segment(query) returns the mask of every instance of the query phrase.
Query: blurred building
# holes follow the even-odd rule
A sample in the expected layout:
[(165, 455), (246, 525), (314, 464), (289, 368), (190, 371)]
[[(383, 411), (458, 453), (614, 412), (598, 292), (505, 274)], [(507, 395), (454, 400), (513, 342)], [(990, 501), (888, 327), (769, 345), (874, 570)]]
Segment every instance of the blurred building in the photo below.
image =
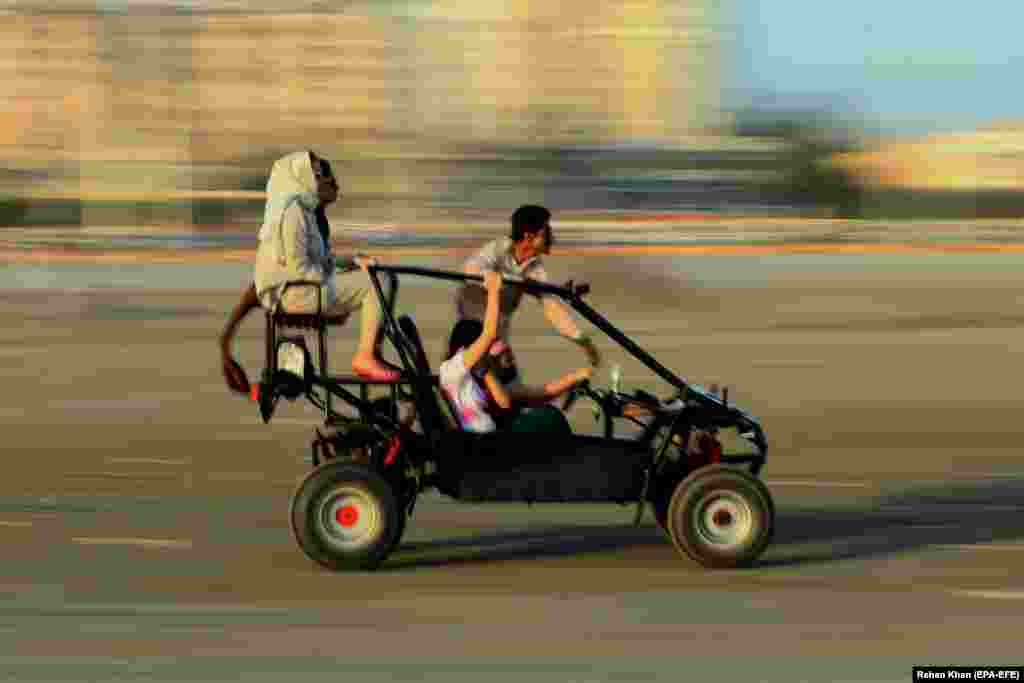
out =
[(0, 23), (0, 66), (6, 86), (0, 131), (0, 195), (83, 198), (82, 222), (103, 222), (114, 204), (135, 202), (138, 223), (189, 221), (189, 199), (197, 193), (259, 190), (271, 158), (299, 146), (312, 146), (349, 173), (351, 195), (430, 197), (460, 158), (476, 148), (541, 148), (556, 146), (647, 144), (669, 146), (718, 123), (718, 74), (716, 6), (707, 0), (625, 0), (615, 3), (489, 0), (457, 6), (434, 0), (365, 4), (340, 12), (284, 10), (267, 2), (247, 3), (244, 12), (231, 2), (84, 4), (57, 1), (33, 7), (21, 2)]
[(417, 88), (418, 109), (428, 130), (441, 137), (474, 139), (515, 144), (619, 144), (637, 141), (678, 145), (678, 139), (717, 123), (719, 88), (715, 6), (704, 0), (665, 2), (658, 0), (626, 0), (614, 3), (530, 0), (500, 0), (478, 3), (471, 14), (446, 12), (442, 3), (426, 3), (417, 37), (419, 48)]
[(109, 75), (102, 62), (99, 37), (99, 23), (96, 17), (76, 15), (56, 16), (17, 13), (6, 15), (0, 25), (0, 71), (4, 85), (0, 110), (0, 146), (5, 167), (4, 186), (17, 182), (19, 169), (35, 167), (57, 167), (90, 156), (98, 146), (97, 127), (104, 117), (103, 94)]
[[(0, 145), (0, 193), (50, 201), (58, 209), (42, 208), (43, 214), (60, 223), (67, 222), (61, 214), (71, 212), (80, 223), (102, 222), (111, 209), (101, 204), (124, 203), (150, 195), (165, 195), (191, 188), (190, 129), (193, 107), (190, 47), (194, 30), (189, 16), (172, 14), (130, 17), (92, 12), (36, 12), (9, 13), (0, 27), (0, 48), (6, 115)], [(155, 213), (140, 205), (135, 219), (141, 223), (189, 222), (191, 213), (187, 203), (163, 206)], [(88, 206), (66, 202), (83, 198), (93, 200)], [(136, 207), (117, 207), (121, 214)]]

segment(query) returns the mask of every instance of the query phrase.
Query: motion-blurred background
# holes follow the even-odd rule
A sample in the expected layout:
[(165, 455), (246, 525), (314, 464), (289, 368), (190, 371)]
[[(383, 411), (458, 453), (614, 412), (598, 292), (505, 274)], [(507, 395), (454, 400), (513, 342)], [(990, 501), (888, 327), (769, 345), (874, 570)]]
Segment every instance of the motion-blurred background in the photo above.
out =
[[(1020, 662), (1021, 601), (1024, 597), (1024, 470), (1018, 374), (1024, 349), (1024, 220), (1020, 220), (1024, 142), (1020, 1), (812, 0), (274, 0), (0, 1), (0, 422), (5, 460), (0, 494), (0, 668), (6, 680), (335, 681), (512, 681), (744, 680), (907, 681), (916, 665)], [(729, 399), (762, 420), (771, 445), (764, 478), (778, 507), (775, 537), (759, 566), (749, 571), (706, 572), (679, 556), (648, 514), (633, 528), (633, 505), (473, 505), (424, 494), (397, 552), (378, 573), (341, 576), (316, 569), (296, 546), (287, 514), (290, 493), (310, 469), (310, 441), (323, 416), (305, 401), (279, 403), (272, 425), (264, 425), (255, 405), (225, 388), (217, 336), (249, 283), (267, 173), (274, 157), (304, 146), (334, 161), (345, 197), (330, 210), (334, 233), (394, 263), (454, 269), (484, 237), (503, 232), (516, 205), (542, 201), (554, 210), (557, 248), (546, 266), (553, 279), (593, 283), (588, 301), (661, 363), (692, 382), (730, 386)], [(513, 343), (530, 384), (560, 376), (585, 360), (528, 302), (517, 315)], [(454, 319), (449, 284), (403, 278), (399, 308), (414, 315), (432, 364), (439, 361)], [(669, 397), (663, 384), (595, 329), (606, 366), (593, 379), (603, 388), (619, 363), (625, 387)], [(232, 351), (254, 381), (265, 363), (263, 316), (251, 315), (241, 327)], [(344, 371), (359, 332), (353, 322), (331, 331), (331, 369)], [(567, 415), (578, 433), (603, 433), (582, 401)]]
[(1014, 19), (1022, 11), (984, 0), (967, 8), (868, 0), (853, 7), (812, 7), (794, 0), (624, 0), (613, 2), (502, 0), (459, 3), (429, 0), (287, 3), (214, 0), (91, 2), (6, 2), (1, 29), (0, 226), (164, 228), (243, 232), (259, 220), (265, 176), (274, 157), (305, 146), (334, 161), (347, 198), (337, 210), (364, 224), (461, 227), (503, 221), (520, 202), (546, 203), (557, 211), (625, 216), (673, 212), (690, 218), (760, 216), (904, 219), (1014, 218), (1021, 214), (1024, 136), (1015, 89)]

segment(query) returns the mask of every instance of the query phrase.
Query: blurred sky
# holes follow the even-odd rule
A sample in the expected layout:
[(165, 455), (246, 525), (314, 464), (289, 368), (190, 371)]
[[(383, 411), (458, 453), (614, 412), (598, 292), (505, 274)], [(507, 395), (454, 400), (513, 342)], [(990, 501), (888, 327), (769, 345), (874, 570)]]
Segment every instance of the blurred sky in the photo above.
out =
[(974, 0), (970, 2), (937, 2), (933, 0), (829, 0), (820, 3), (803, 0), (734, 0), (734, 15), (725, 20), (735, 26), (734, 83), (726, 83), (728, 100), (741, 106), (755, 99), (762, 106), (810, 103), (811, 107), (823, 101), (853, 109), (869, 129), (891, 134), (911, 134), (974, 128), (999, 119), (1024, 118), (1024, 91), (1017, 85), (1024, 62), (1020, 33), (1024, 20), (1024, 4), (1018, 0)]

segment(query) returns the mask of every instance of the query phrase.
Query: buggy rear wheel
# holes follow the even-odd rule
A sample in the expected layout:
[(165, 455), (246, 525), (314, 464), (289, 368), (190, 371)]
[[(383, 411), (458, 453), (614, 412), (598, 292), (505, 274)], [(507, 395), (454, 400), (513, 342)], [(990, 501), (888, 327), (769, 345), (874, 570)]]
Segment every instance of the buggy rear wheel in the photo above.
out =
[(346, 462), (328, 462), (313, 470), (301, 483), (292, 498), (291, 513), (291, 526), (299, 546), (308, 557), (325, 567), (334, 570), (373, 569), (386, 557), (393, 547), (400, 528), (400, 518), (402, 514), (391, 486), (377, 473), (365, 466)]
[(678, 484), (669, 504), (667, 514), (667, 524), (674, 544), (678, 550), (706, 567), (727, 568), (747, 566), (761, 555), (770, 542), (774, 528), (774, 507), (767, 488), (747, 472), (723, 464), (698, 469)]

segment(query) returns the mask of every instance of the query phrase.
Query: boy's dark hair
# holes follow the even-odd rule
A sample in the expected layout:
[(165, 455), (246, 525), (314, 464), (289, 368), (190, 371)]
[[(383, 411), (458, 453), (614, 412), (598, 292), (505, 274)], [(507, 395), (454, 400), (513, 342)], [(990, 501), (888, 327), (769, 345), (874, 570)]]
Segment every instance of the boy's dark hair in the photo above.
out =
[(521, 240), (528, 233), (534, 233), (540, 230), (549, 230), (550, 211), (544, 207), (536, 205), (522, 205), (511, 216), (511, 239), (516, 242)]
[(484, 327), (480, 321), (473, 319), (462, 319), (455, 324), (450, 335), (446, 360), (452, 358), (460, 348), (465, 348), (473, 344), (476, 340), (483, 332)]

